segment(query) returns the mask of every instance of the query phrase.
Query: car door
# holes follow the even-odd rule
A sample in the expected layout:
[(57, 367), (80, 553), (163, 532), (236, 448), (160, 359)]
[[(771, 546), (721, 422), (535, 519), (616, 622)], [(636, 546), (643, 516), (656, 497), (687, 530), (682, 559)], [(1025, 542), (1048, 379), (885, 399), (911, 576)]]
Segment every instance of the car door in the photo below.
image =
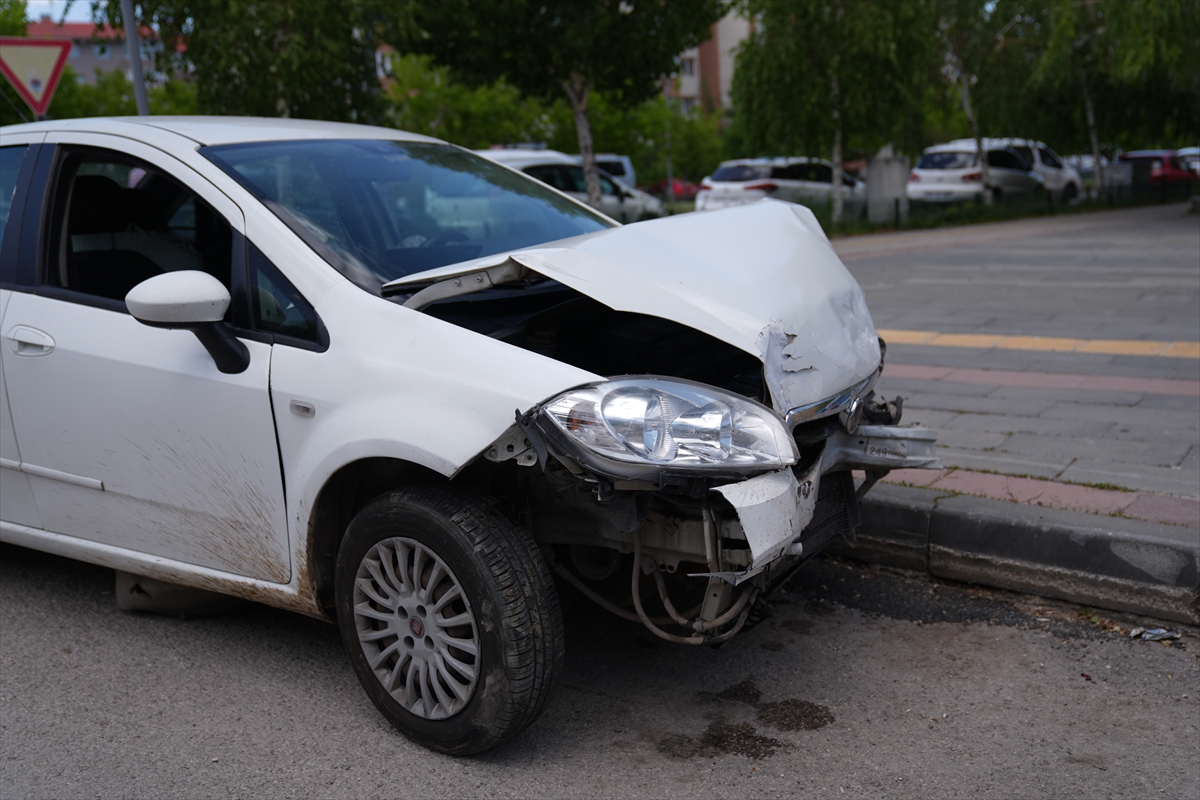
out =
[(17, 290), (9, 298), (1, 330), (6, 384), (23, 473), (29, 478), (44, 530), (191, 565), (284, 584), (291, 573), (282, 479), (269, 390), (271, 343), (246, 339), (250, 366), (239, 374), (222, 374), (192, 332), (143, 326), (126, 312), (123, 295), (142, 279), (171, 270), (198, 269), (212, 274), (236, 292), (245, 272), (244, 220), (238, 206), (187, 166), (154, 148), (119, 137), (80, 133), (50, 135), (41, 153), (54, 159), (44, 204), (32, 197), (26, 207), (47, 209), (39, 241), (22, 236)]
[[(17, 255), (23, 214), (24, 196), (44, 133), (34, 134), (7, 134), (0, 150), (0, 331), (5, 328), (5, 314), (15, 280)], [(4, 367), (5, 360), (4, 348), (0, 346), (0, 521), (40, 529), (41, 523), (28, 477), (20, 471), (21, 460), (9, 406)]]

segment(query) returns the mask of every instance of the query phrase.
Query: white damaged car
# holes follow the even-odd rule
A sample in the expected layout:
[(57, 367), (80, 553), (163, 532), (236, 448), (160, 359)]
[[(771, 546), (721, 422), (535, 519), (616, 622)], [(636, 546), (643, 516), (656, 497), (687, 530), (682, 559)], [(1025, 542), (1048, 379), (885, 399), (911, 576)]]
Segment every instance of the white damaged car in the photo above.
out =
[[(114, 568), (119, 576), (222, 593), (336, 621), (366, 694), (398, 729), (428, 747), (457, 755), (483, 751), (523, 730), (544, 710), (565, 656), (558, 590), (579, 592), (669, 641), (705, 645), (729, 640), (743, 627), (754, 606), (806, 559), (858, 524), (857, 498), (888, 468), (937, 466), (932, 430), (898, 426), (899, 408), (872, 395), (884, 357), (862, 294), (807, 209), (774, 201), (623, 227), (538, 181), (449, 144), (388, 129), (287, 120), (147, 117), (37, 123), (0, 129), (0, 540)], [(851, 469), (867, 473), (857, 491)]]

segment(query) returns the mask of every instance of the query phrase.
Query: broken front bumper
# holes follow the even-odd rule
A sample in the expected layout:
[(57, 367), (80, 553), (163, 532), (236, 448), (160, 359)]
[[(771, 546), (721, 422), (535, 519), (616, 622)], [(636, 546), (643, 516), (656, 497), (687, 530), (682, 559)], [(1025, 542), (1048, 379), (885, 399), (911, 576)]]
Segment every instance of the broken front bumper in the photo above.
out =
[[(818, 503), (845, 504), (849, 506), (855, 502), (853, 487), (845, 475), (852, 470), (863, 470), (874, 475), (894, 469), (913, 468), (941, 468), (935, 450), (936, 432), (927, 428), (863, 425), (853, 434), (840, 432), (828, 438), (821, 459), (799, 475), (794, 469), (780, 470), (736, 483), (714, 487), (734, 508), (752, 554), (751, 564), (746, 570), (711, 574), (736, 585), (761, 573), (786, 556), (811, 556), (834, 536), (806, 540), (806, 533), (818, 512)], [(822, 491), (822, 482), (838, 481), (837, 491)]]

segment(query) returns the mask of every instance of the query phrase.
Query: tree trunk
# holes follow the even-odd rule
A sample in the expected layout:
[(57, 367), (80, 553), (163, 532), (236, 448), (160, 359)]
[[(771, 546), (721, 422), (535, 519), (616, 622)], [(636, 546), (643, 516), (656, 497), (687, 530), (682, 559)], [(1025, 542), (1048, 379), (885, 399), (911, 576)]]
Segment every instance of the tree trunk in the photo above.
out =
[(1096, 174), (1099, 196), (1103, 198), (1108, 193), (1105, 181), (1105, 171), (1101, 158), (1098, 135), (1096, 126), (1093, 106), (1088, 86), (1086, 70), (1080, 69), (1082, 90), (1085, 106), (1086, 118), (1094, 163), (1094, 167)]
[(834, 139), (832, 157), (833, 166), (832, 177), (832, 207), (831, 224), (835, 226), (840, 225), (843, 219), (844, 207), (842, 168), (843, 158), (843, 135), (840, 108), (840, 88), (836, 73), (831, 80), (832, 115), (834, 126)]
[(982, 145), (978, 122), (972, 110), (969, 91), (970, 81), (970, 76), (960, 69), (955, 80), (956, 86), (959, 92), (962, 108), (970, 126), (976, 146), (983, 188), (983, 199), (985, 204), (991, 205), (993, 201), (992, 189), (989, 172), (987, 154)]
[(602, 210), (602, 197), (587, 109), (587, 104), (592, 84), (577, 73), (572, 73), (570, 80), (561, 82), (572, 109), (576, 126), (587, 192), (587, 202), (596, 209)]

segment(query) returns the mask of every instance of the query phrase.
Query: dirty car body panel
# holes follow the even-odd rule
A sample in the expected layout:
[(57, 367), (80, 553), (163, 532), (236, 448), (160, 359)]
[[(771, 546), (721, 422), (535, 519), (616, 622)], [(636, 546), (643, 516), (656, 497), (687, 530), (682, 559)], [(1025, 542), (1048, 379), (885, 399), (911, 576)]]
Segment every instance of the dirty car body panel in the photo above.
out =
[[(798, 565), (857, 524), (857, 497), (890, 468), (937, 466), (933, 431), (898, 426), (900, 408), (871, 393), (885, 356), (860, 290), (807, 208), (774, 201), (623, 226), (526, 177), (443, 143), (390, 130), (302, 121), (159, 118), (39, 123), (5, 130), (16, 182), (4, 231), (0, 286), (4, 502), (0, 538), (158, 580), (234, 595), (339, 621), (348, 653), (369, 696), (401, 732), (444, 753), (480, 752), (516, 734), (539, 714), (546, 697), (514, 686), (551, 687), (563, 650), (555, 583), (681, 644), (716, 644), (737, 634), (756, 605)], [(498, 588), (507, 569), (525, 586), (520, 594)], [(507, 683), (479, 680), (490, 669), (510, 670)]]

